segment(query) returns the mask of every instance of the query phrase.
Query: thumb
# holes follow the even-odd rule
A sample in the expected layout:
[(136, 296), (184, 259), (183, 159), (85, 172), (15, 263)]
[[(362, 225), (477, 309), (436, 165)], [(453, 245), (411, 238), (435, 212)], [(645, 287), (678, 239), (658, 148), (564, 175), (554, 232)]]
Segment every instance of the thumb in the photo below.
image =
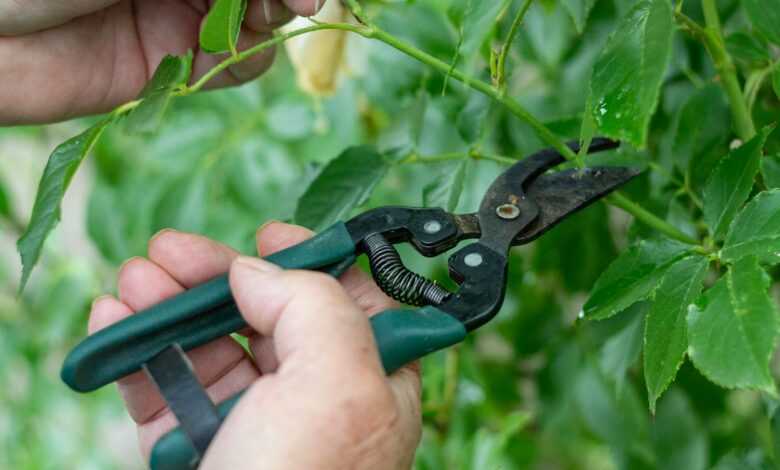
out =
[(233, 262), (230, 273), (231, 288), (238, 307), (248, 324), (261, 335), (273, 337), (275, 351), (281, 367), (289, 371), (301, 368), (309, 373), (322, 374), (332, 383), (335, 374), (353, 376), (358, 373), (369, 373), (384, 376), (371, 329), (366, 315), (352, 300), (336, 279), (322, 273), (290, 270), (286, 271), (271, 263), (257, 258), (239, 257)]

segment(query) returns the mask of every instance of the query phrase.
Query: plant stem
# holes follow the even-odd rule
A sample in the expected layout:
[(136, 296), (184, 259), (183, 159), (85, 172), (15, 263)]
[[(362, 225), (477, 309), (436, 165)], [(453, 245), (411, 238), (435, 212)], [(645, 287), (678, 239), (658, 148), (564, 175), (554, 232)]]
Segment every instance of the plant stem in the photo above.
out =
[(608, 196), (605, 200), (611, 204), (624, 210), (633, 215), (636, 219), (653, 228), (673, 239), (692, 245), (699, 245), (699, 241), (686, 234), (662, 219), (656, 216), (629, 199), (623, 194), (619, 192), (615, 192)]
[(321, 23), (291, 31), (283, 34), (279, 34), (270, 39), (260, 43), (250, 48), (231, 56), (211, 69), (194, 84), (181, 90), (178, 94), (182, 96), (188, 95), (196, 92), (203, 88), (208, 82), (231, 66), (236, 64), (271, 47), (284, 42), (294, 37), (308, 33), (321, 30), (343, 30), (357, 33), (365, 36), (367, 27), (359, 26), (343, 23)]
[(490, 84), (467, 75), (456, 69), (451, 70), (451, 66), (445, 62), (413, 46), (378, 28), (372, 28), (369, 32), (363, 31), (358, 33), (368, 38), (375, 38), (435, 69), (461, 82), (467, 86), (482, 93), (503, 105), (519, 118), (531, 126), (538, 134), (541, 139), (561, 153), (568, 160), (574, 160), (576, 156), (563, 141), (541, 122), (532, 115), (516, 101), (500, 92)]
[[(374, 38), (445, 74), (449, 75), (469, 87), (482, 93), (500, 103), (516, 116), (534, 128), (542, 140), (553, 147), (568, 160), (576, 160), (577, 156), (564, 142), (516, 101), (502, 93), (490, 84), (472, 77), (456, 69), (452, 69), (449, 64), (417, 48), (374, 26), (359, 26), (343, 23), (328, 23), (302, 28), (280, 35), (256, 45), (225, 60), (210, 70), (192, 86), (183, 89), (177, 93), (183, 96), (198, 91), (210, 80), (229, 67), (266, 49), (296, 36), (319, 30), (341, 30), (353, 32), (369, 39)], [(698, 241), (690, 237), (665, 221), (661, 219), (619, 193), (614, 193), (607, 201), (625, 210), (641, 221), (674, 239), (687, 243), (697, 245)], [(504, 163), (510, 163), (509, 158), (493, 156), (487, 159)]]
[(506, 86), (505, 82), (506, 78), (505, 72), (506, 60), (517, 33), (526, 13), (530, 7), (533, 0), (525, 0), (513, 21), (506, 39), (500, 50), (499, 56), (497, 62), (495, 82), (497, 88), (503, 92)]
[(705, 45), (710, 54), (721, 79), (722, 85), (727, 95), (730, 105), (737, 135), (745, 141), (755, 136), (756, 132), (752, 118), (742, 93), (736, 73), (736, 69), (732, 59), (726, 50), (715, 0), (702, 0), (702, 5), (706, 26), (703, 37)]

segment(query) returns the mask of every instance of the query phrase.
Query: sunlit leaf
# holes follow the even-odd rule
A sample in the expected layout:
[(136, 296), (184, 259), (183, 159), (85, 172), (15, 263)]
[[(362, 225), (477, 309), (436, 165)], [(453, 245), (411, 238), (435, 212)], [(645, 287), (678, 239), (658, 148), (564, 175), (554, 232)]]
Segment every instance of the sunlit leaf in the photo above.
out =
[(592, 105), (588, 111), (593, 117), (600, 132), (610, 137), (628, 141), (641, 148), (646, 145), (648, 125), (657, 105), (660, 87), (671, 53), (672, 35), (674, 30), (671, 6), (667, 0), (642, 0), (621, 21), (596, 62), (591, 79), (589, 101)]
[(216, 0), (201, 26), (200, 39), (200, 47), (207, 52), (212, 53), (233, 52), (236, 50), (236, 46), (247, 6), (247, 0)]
[(370, 146), (350, 147), (327, 164), (299, 200), (295, 215), (296, 222), (312, 229), (318, 231), (347, 216), (351, 210), (362, 204), (385, 174), (388, 168), (388, 164), (384, 157)]
[(704, 207), (704, 218), (713, 236), (717, 239), (722, 239), (735, 215), (747, 198), (754, 183), (754, 179), (759, 169), (762, 148), (771, 128), (765, 128), (752, 139), (722, 158), (707, 181), (703, 191)]
[(729, 262), (734, 262), (746, 256), (754, 255), (759, 257), (780, 251), (780, 190), (772, 190), (759, 194), (744, 207), (734, 220), (726, 237), (723, 248), (720, 254), (722, 260)]
[(778, 330), (777, 310), (768, 293), (770, 279), (760, 267), (755, 257), (746, 257), (737, 262), (708, 290), (699, 298), (688, 314), (688, 355), (699, 370), (709, 379), (720, 386), (732, 388), (756, 388), (769, 391), (774, 391), (774, 384), (769, 366)]
[(709, 262), (706, 258), (699, 256), (692, 256), (679, 260), (669, 268), (655, 293), (654, 299), (646, 320), (644, 339), (644, 373), (650, 408), (654, 413), (656, 401), (673, 380), (683, 360), (688, 344), (686, 319), (689, 306), (700, 294)]
[(677, 242), (666, 240), (644, 240), (630, 248), (615, 260), (599, 278), (583, 308), (583, 312), (586, 317), (593, 319), (604, 319), (615, 315), (636, 302), (649, 296), (658, 284), (669, 266), (684, 255), (689, 247)]
[(41, 254), (46, 238), (60, 220), (60, 209), (62, 200), (69, 185), (77, 169), (106, 127), (112, 121), (110, 117), (99, 122), (80, 134), (59, 145), (50, 156), (38, 187), (36, 198), (29, 224), (25, 232), (19, 240), (17, 244), (23, 267), (20, 291), (24, 289), (31, 273)]

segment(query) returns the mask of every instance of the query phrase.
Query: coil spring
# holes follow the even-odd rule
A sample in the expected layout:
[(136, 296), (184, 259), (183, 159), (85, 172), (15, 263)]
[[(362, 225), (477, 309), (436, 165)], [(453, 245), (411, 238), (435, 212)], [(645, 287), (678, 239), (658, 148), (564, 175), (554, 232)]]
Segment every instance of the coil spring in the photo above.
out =
[(442, 303), (449, 297), (450, 293), (435, 282), (409, 270), (404, 266), (400, 256), (393, 245), (388, 242), (381, 234), (375, 234), (366, 238), (364, 246), (374, 278), (382, 291), (392, 298), (402, 303), (415, 306), (438, 305)]

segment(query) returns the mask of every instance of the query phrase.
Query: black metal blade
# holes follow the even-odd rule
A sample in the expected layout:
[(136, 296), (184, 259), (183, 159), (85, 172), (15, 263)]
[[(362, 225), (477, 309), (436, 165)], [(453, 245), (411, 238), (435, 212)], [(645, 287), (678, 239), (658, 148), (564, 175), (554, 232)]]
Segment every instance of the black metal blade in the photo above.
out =
[(535, 179), (531, 185), (526, 188), (526, 195), (537, 204), (540, 209), (538, 217), (523, 230), (513, 241), (513, 245), (519, 245), (528, 243), (534, 240), (556, 225), (570, 215), (605, 196), (641, 173), (640, 169), (624, 167), (594, 167), (596, 168), (575, 169), (542, 175)]

